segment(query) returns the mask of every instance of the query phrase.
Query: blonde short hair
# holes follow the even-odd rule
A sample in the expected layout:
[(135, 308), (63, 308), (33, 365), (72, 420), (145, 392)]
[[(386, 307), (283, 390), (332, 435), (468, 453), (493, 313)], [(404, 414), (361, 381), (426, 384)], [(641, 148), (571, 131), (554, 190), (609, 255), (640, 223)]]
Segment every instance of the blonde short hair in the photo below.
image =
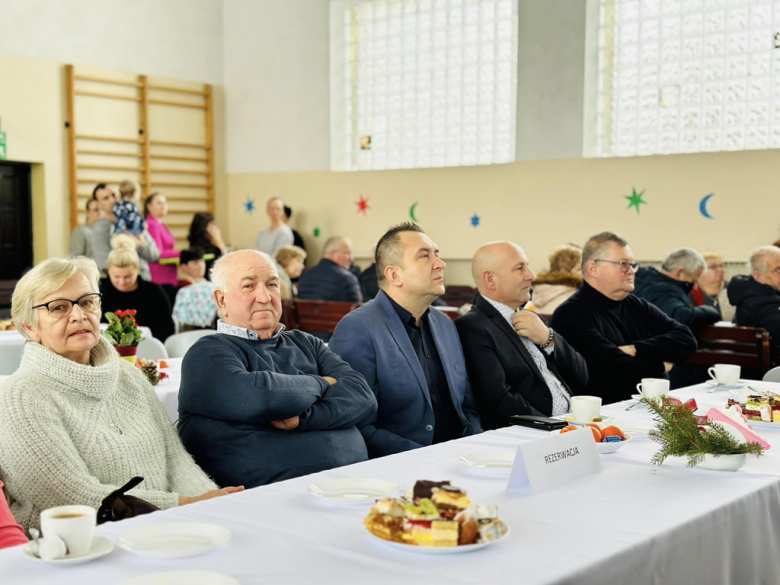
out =
[(706, 252), (702, 254), (702, 256), (705, 260), (706, 261), (715, 259), (720, 260), (722, 261), (723, 259), (722, 255), (718, 253), (714, 252)]
[(549, 258), (550, 268), (550, 272), (571, 272), (581, 265), (582, 259), (582, 250), (570, 245), (562, 245), (555, 249)]
[(120, 195), (123, 200), (134, 200), (136, 192), (140, 192), (140, 187), (135, 181), (125, 180), (120, 183), (119, 188)]
[(114, 237), (111, 242), (113, 250), (108, 256), (106, 269), (112, 267), (120, 268), (131, 267), (140, 268), (140, 260), (135, 248), (135, 244), (131, 237), (125, 234), (121, 234)]
[(275, 258), (278, 263), (284, 268), (287, 264), (296, 259), (304, 262), (307, 257), (306, 251), (297, 246), (292, 245), (290, 246), (282, 246), (276, 253)]
[(94, 292), (99, 292), (99, 281), (100, 275), (95, 261), (89, 258), (81, 256), (74, 258), (50, 258), (38, 264), (19, 280), (15, 288), (12, 298), (12, 316), (19, 332), (23, 335), (26, 340), (31, 340), (24, 326), (35, 328), (37, 324), (37, 312), (32, 307), (39, 304), (41, 300), (59, 289), (78, 273), (82, 273), (87, 277)]

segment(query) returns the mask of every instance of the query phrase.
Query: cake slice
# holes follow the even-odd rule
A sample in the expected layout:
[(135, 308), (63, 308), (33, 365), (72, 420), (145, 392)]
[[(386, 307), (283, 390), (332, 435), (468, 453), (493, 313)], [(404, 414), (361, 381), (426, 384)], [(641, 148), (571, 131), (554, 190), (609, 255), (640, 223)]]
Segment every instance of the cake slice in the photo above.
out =
[(431, 540), (432, 546), (441, 547), (458, 546), (459, 526), (458, 522), (451, 520), (435, 520), (431, 522)]

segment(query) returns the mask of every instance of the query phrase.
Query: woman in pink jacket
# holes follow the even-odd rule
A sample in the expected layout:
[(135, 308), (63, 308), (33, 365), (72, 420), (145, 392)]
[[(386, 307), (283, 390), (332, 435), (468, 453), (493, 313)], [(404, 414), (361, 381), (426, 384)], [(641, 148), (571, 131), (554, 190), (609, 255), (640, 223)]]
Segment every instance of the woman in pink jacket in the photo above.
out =
[(6, 548), (22, 544), (26, 544), (28, 540), (22, 528), (15, 520), (8, 506), (3, 489), (3, 483), (0, 481), (0, 549)]
[(152, 279), (155, 284), (172, 286), (174, 291), (178, 283), (178, 261), (168, 264), (164, 261), (179, 258), (180, 252), (174, 249), (175, 245), (175, 238), (163, 221), (168, 212), (167, 198), (159, 192), (154, 192), (145, 200), (144, 209), (144, 214), (147, 220), (149, 233), (156, 243), (161, 253), (160, 263), (149, 263)]

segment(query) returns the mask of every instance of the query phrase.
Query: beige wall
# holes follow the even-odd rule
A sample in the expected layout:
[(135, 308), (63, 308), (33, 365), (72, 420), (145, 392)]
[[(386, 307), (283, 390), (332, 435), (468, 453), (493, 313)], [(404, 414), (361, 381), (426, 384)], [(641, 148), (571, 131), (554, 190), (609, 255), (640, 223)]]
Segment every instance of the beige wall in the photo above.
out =
[[(0, 79), (2, 83), (0, 94), (0, 116), (8, 142), (8, 160), (20, 162), (38, 163), (33, 167), (33, 217), (34, 259), (37, 263), (46, 257), (67, 255), (70, 235), (67, 134), (64, 125), (66, 118), (65, 76), (63, 63), (27, 57), (0, 54)], [(88, 134), (136, 136), (138, 127), (138, 103), (77, 96), (75, 112), (78, 132)], [(182, 114), (175, 108), (164, 111), (159, 106), (149, 111), (153, 138), (164, 140), (201, 141), (204, 130), (202, 110), (190, 110), (200, 116), (201, 120), (193, 119), (189, 109)], [(216, 216), (226, 213), (224, 163), (224, 97), (221, 87), (214, 87), (215, 188)], [(81, 175), (118, 182), (125, 178), (137, 178), (141, 175), (121, 171), (86, 170)], [(136, 74), (76, 65), (77, 73), (122, 79), (135, 78)], [(130, 158), (119, 160), (115, 157), (91, 157), (93, 163), (131, 166), (141, 162)], [(185, 87), (203, 87), (195, 83), (150, 76), (150, 82)], [(82, 148), (92, 147), (125, 151), (134, 145), (80, 142)], [(121, 86), (102, 86), (85, 89), (122, 93)], [(183, 175), (155, 175), (156, 180), (181, 181)], [(91, 193), (93, 184), (80, 183), (79, 193)], [(172, 215), (169, 220), (184, 223), (185, 216)], [(186, 228), (173, 228), (174, 235), (186, 234)], [(192, 203), (175, 203), (171, 207), (192, 207)], [(172, 162), (156, 166), (169, 168), (177, 166)], [(167, 99), (186, 100), (178, 95)], [(79, 209), (83, 209), (84, 199), (80, 199)]]
[[(776, 171), (780, 162), (779, 151), (746, 152), (603, 159), (575, 159), (523, 162), (485, 167), (354, 173), (317, 172), (301, 173), (237, 174), (228, 175), (228, 222), (230, 242), (237, 247), (252, 247), (257, 231), (269, 223), (263, 207), (270, 196), (280, 196), (296, 210), (293, 223), (310, 247), (319, 248), (329, 235), (351, 236), (357, 256), (367, 258), (378, 237), (392, 224), (408, 220), (411, 204), (420, 202), (415, 212), (422, 226), (438, 245), (449, 264), (446, 280), (451, 284), (471, 284), (468, 261), (478, 245), (490, 240), (511, 239), (524, 247), (535, 269), (546, 267), (548, 254), (556, 245), (568, 242), (582, 243), (591, 235), (602, 230), (616, 230), (629, 240), (636, 258), (659, 259), (674, 248), (685, 246), (720, 251), (727, 260), (745, 260), (753, 247), (775, 241), (779, 235), (780, 199), (776, 194)], [(626, 208), (632, 188), (646, 189), (641, 213)], [(698, 210), (701, 198), (715, 192), (707, 208), (716, 219), (705, 219)], [(356, 202), (361, 194), (369, 198), (370, 210), (366, 217), (356, 213)], [(250, 196), (260, 208), (250, 215), (243, 211), (243, 203)], [(481, 218), (480, 227), (472, 228), (468, 219), (476, 212)], [(319, 239), (312, 236), (315, 226), (322, 230)], [(319, 250), (311, 249), (311, 255), (319, 258)]]

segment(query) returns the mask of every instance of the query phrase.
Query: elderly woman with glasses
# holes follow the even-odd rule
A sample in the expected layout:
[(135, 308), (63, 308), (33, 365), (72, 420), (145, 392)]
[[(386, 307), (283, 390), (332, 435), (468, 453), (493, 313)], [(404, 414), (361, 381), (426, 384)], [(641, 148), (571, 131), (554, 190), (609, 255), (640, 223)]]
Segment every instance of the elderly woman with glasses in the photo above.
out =
[(218, 488), (185, 451), (146, 378), (139, 369), (120, 358), (110, 343), (100, 335), (101, 295), (97, 292), (99, 275), (95, 262), (82, 256), (74, 259), (47, 259), (18, 281), (12, 300), (12, 315), (27, 343), (19, 370), (0, 386), (0, 472), (11, 501), (11, 511), (23, 528), (38, 527), (40, 511), (55, 506), (76, 504), (98, 507), (103, 499), (134, 476), (144, 476), (144, 482), (130, 493), (163, 509), (224, 495), (244, 488)]

